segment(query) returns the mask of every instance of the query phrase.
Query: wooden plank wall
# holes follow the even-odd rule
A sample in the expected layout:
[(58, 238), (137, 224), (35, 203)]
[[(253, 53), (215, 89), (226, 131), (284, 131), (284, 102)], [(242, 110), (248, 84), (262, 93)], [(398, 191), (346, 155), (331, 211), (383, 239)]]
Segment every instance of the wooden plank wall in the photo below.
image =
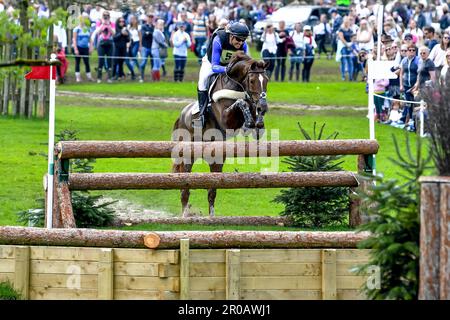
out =
[(359, 290), (366, 281), (367, 276), (354, 274), (351, 269), (358, 265), (366, 263), (369, 257), (367, 250), (345, 249), (189, 249), (189, 240), (183, 239), (180, 250), (121, 249), (101, 248), (22, 246), (0, 246), (0, 282), (8, 280), (29, 299), (181, 299), (281, 299), (285, 300), (296, 299), (365, 299)]

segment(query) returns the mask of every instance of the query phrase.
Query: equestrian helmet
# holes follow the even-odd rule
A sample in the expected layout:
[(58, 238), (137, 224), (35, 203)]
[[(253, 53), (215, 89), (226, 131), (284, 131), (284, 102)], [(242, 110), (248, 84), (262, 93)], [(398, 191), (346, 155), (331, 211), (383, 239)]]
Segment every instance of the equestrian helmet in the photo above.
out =
[(233, 36), (241, 38), (246, 38), (249, 36), (250, 32), (248, 27), (247, 26), (247, 25), (237, 22), (235, 22), (229, 26), (228, 32)]

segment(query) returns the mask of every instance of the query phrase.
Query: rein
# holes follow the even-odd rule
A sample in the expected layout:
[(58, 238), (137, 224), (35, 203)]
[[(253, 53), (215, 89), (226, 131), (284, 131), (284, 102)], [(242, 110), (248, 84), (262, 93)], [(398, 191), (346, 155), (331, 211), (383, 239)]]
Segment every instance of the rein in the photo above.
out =
[[(239, 82), (228, 75), (227, 70), (226, 69), (225, 74), (229, 79), (240, 87), (244, 93), (246, 98), (252, 105), (252, 106), (256, 106), (257, 102), (258, 101), (253, 100), (252, 96), (251, 95), (252, 93), (256, 93), (258, 92), (253, 92), (246, 90), (244, 86)], [(261, 71), (248, 71), (244, 78), (242, 82), (249, 81), (248, 78), (249, 74), (254, 73), (259, 74), (263, 74), (266, 72), (263, 70)], [(268, 96), (267, 95), (264, 91), (260, 93), (259, 99), (264, 99)], [(249, 87), (248, 83), (246, 87)]]

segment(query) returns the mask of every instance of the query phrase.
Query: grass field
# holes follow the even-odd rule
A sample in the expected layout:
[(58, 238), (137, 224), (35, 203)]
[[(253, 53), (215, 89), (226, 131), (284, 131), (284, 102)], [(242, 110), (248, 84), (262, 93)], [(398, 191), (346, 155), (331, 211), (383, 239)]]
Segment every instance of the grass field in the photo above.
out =
[[(80, 98), (59, 97), (57, 100), (56, 125), (57, 132), (67, 128), (79, 130), (78, 139), (95, 140), (169, 140), (172, 126), (182, 106), (178, 104), (127, 102)], [(38, 154), (47, 152), (46, 146), (48, 125), (46, 120), (30, 120), (1, 117), (0, 122), (0, 143), (2, 150), (0, 157), (0, 225), (16, 225), (16, 212), (38, 206), (35, 199), (43, 196), (42, 178), (46, 170), (46, 159)], [(364, 112), (351, 110), (298, 111), (274, 108), (266, 117), (266, 127), (269, 133), (274, 129), (279, 130), (279, 139), (302, 139), (297, 126), (298, 121), (310, 131), (314, 122), (327, 123), (327, 132), (338, 131), (342, 139), (368, 138), (368, 121)], [(251, 189), (247, 190), (218, 190), (216, 210), (218, 215), (277, 215), (283, 209), (280, 205), (270, 202), (280, 190), (274, 189)], [(104, 194), (115, 199), (125, 199), (151, 209), (177, 214), (180, 212), (179, 191), (148, 191), (142, 190), (105, 192)], [(171, 168), (170, 159), (99, 159), (95, 165), (95, 172), (169, 172)], [(395, 154), (391, 138), (392, 133), (401, 139), (405, 132), (385, 126), (377, 126), (377, 138), (381, 146), (377, 161), (378, 170), (390, 177), (397, 177), (398, 170), (387, 160)], [(203, 214), (207, 214), (207, 205), (206, 190), (194, 190), (191, 195), (192, 211)], [(225, 171), (258, 171), (265, 165), (259, 164), (234, 164), (230, 163), (225, 166)], [(347, 157), (344, 168), (354, 171), (356, 167), (356, 157)], [(207, 167), (203, 164), (194, 166), (194, 171), (206, 171)], [(126, 94), (134, 90), (132, 85), (126, 88)], [(340, 95), (334, 94), (335, 101), (341, 101)], [(286, 170), (286, 166), (280, 163), (280, 170)]]

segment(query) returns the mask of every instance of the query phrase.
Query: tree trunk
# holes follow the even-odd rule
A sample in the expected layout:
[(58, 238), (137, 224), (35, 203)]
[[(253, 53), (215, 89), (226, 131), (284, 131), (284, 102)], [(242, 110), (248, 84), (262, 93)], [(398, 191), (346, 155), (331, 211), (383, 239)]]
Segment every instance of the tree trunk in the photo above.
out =
[(214, 157), (225, 153), (227, 157), (272, 156), (272, 157), (285, 156), (341, 155), (376, 154), (379, 147), (377, 140), (353, 139), (355, 140), (320, 140), (314, 141), (308, 140), (302, 141), (292, 140), (261, 142), (193, 142), (153, 141), (68, 141), (60, 142), (57, 147), (58, 156), (62, 159), (83, 158), (174, 158), (183, 156), (189, 159), (192, 156), (203, 155)]
[(354, 173), (343, 171), (338, 171), (334, 172), (283, 172), (274, 174), (254, 173), (93, 173), (72, 173), (69, 177), (69, 186), (71, 190), (105, 190), (128, 189), (211, 189), (263, 188), (310, 187), (324, 187), (331, 186), (336, 187), (341, 186), (354, 187), (359, 186)]
[(156, 248), (167, 249), (179, 249), (180, 239), (190, 239), (190, 248), (316, 248), (355, 248), (358, 242), (367, 238), (370, 234), (366, 232), (357, 233), (353, 232), (288, 232), (266, 231), (186, 231), (164, 232), (132, 231), (85, 229), (51, 229), (24, 227), (0, 227), (0, 244), (13, 245), (33, 245), (66, 246), (109, 247), (138, 248), (145, 248), (144, 238), (148, 238), (146, 243)]
[(256, 216), (220, 216), (212, 217), (194, 216), (184, 218), (180, 217), (158, 218), (122, 219), (118, 219), (113, 223), (117, 226), (122, 226), (131, 224), (133, 225), (146, 223), (159, 224), (168, 224), (173, 225), (186, 224), (209, 225), (234, 225), (271, 226), (292, 226), (293, 222), (290, 218), (286, 217)]

